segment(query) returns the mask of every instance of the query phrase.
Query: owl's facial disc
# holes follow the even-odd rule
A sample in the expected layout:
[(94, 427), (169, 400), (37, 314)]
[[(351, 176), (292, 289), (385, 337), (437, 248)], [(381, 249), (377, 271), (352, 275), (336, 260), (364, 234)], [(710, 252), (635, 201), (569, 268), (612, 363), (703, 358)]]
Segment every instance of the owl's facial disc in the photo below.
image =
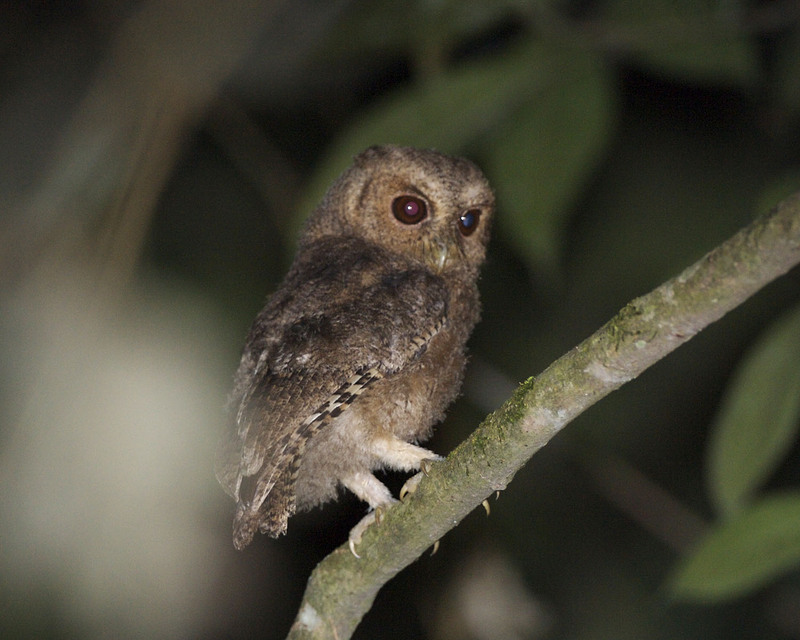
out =
[[(382, 210), (388, 212), (392, 223), (411, 253), (416, 254), (433, 272), (438, 273), (463, 266), (477, 266), (482, 262), (485, 233), (478, 231), (488, 223), (487, 217), (493, 206), (491, 192), (482, 183), (477, 185), (427, 179), (424, 175), (397, 176), (393, 174), (382, 174), (369, 180), (363, 188), (365, 192), (373, 192), (376, 199), (388, 198), (388, 207)], [(359, 201), (364, 200), (363, 191)]]

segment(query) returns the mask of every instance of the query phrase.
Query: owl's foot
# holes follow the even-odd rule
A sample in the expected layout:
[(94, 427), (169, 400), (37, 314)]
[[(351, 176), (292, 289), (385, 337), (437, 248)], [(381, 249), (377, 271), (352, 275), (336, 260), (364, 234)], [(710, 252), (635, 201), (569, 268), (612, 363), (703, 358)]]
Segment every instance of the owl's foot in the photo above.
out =
[(407, 496), (414, 493), (423, 477), (428, 475), (432, 464), (437, 461), (443, 460), (442, 456), (435, 456), (421, 460), (419, 466), (420, 472), (409, 478), (401, 488), (399, 494), (400, 501), (404, 501)]
[[(383, 515), (391, 506), (397, 502), (386, 487), (371, 473), (360, 471), (355, 471), (341, 478), (340, 482), (361, 499), (368, 503), (373, 509), (352, 529), (348, 537), (349, 548), (355, 557), (360, 558), (355, 548), (360, 544), (363, 533), (373, 523), (379, 524)], [(414, 492), (423, 476), (428, 474), (432, 463), (443, 458), (420, 447), (396, 440), (404, 446), (399, 448), (406, 452), (413, 451), (416, 455), (425, 454), (424, 458), (418, 457), (413, 467), (422, 470), (407, 481), (400, 490), (401, 501), (408, 495)]]
[(374, 523), (379, 526), (386, 510), (393, 505), (390, 503), (384, 506), (379, 506), (370, 512), (356, 524), (350, 532), (348, 538), (348, 543), (351, 553), (357, 558), (361, 557), (356, 551), (356, 547), (360, 544), (364, 532), (368, 527)]
[(393, 436), (375, 438), (369, 442), (370, 452), (387, 468), (400, 471), (414, 471), (422, 469), (427, 473), (431, 462), (444, 459), (431, 451)]

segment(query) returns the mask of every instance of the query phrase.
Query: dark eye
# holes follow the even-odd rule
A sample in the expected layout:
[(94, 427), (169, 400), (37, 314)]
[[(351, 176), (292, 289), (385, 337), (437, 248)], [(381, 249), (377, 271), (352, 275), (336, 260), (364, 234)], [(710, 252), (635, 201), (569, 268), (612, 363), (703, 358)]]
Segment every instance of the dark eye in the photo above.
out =
[(464, 236), (469, 236), (477, 229), (480, 217), (480, 210), (476, 209), (471, 209), (462, 214), (459, 219), (459, 229)]
[(425, 202), (420, 198), (406, 195), (396, 198), (392, 203), (392, 211), (396, 219), (405, 224), (410, 225), (419, 223), (427, 217), (427, 207)]

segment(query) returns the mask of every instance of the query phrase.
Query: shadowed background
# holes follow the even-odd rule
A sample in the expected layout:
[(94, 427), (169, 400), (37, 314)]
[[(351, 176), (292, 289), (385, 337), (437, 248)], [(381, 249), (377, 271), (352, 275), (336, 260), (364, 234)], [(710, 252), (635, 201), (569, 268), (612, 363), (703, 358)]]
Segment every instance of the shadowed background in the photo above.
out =
[[(299, 227), (332, 179), (367, 145), (385, 143), (412, 144), (467, 156), (482, 167), (497, 191), (498, 216), (481, 286), (485, 314), (473, 337), (465, 391), (429, 445), (444, 455), (515, 387), (600, 326), (628, 301), (669, 278), (800, 185), (800, 8), (796, 2), (429, 1), (86, 2), (6, 3), (0, 9), (0, 634), (6, 637), (284, 638), (312, 567), (344, 539), (365, 508), (352, 497), (290, 520), (289, 535), (276, 541), (260, 537), (242, 554), (230, 542), (231, 503), (213, 478), (213, 454), (227, 392), (249, 324), (290, 264)], [(665, 583), (703, 535), (766, 492), (792, 490), (800, 480), (796, 438), (800, 400), (799, 335), (800, 274), (792, 272), (635, 381), (593, 408), (535, 457), (485, 514), (477, 510), (443, 540), (436, 556), (424, 556), (383, 589), (355, 638), (588, 638), (800, 638), (800, 550), (764, 579), (712, 596), (670, 592)], [(786, 407), (778, 417), (761, 413), (772, 453), (727, 455), (723, 445), (761, 427), (732, 425), (733, 407)], [(766, 343), (766, 366), (748, 369), (749, 355)], [(800, 549), (800, 533), (781, 548)], [(396, 491), (404, 477), (386, 479)]]

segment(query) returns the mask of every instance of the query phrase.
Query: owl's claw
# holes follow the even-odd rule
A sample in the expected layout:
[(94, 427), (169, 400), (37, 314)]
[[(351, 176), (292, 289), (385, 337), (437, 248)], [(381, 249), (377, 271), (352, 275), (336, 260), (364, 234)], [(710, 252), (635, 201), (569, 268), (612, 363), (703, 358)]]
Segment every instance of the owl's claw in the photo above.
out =
[(356, 551), (356, 546), (360, 544), (363, 534), (370, 525), (375, 524), (380, 525), (386, 512), (392, 505), (388, 504), (379, 506), (370, 512), (356, 524), (350, 532), (348, 538), (348, 544), (351, 552), (357, 559), (361, 557)]
[(375, 511), (371, 511), (355, 525), (348, 535), (348, 544), (351, 552), (355, 557), (360, 559), (361, 557), (356, 551), (356, 546), (360, 545), (364, 531), (376, 520), (376, 516)]
[(424, 459), (420, 461), (420, 472), (409, 478), (401, 488), (399, 494), (400, 501), (404, 501), (407, 496), (414, 493), (423, 477), (429, 475), (432, 464), (443, 459), (440, 455), (433, 458)]
[(399, 496), (400, 500), (404, 502), (406, 497), (411, 494), (415, 492), (419, 483), (426, 474), (422, 471), (409, 478), (401, 488), (399, 492)]
[(420, 461), (420, 470), (425, 476), (429, 475), (433, 463), (444, 460), (443, 456), (435, 455), (431, 458), (427, 458)]

